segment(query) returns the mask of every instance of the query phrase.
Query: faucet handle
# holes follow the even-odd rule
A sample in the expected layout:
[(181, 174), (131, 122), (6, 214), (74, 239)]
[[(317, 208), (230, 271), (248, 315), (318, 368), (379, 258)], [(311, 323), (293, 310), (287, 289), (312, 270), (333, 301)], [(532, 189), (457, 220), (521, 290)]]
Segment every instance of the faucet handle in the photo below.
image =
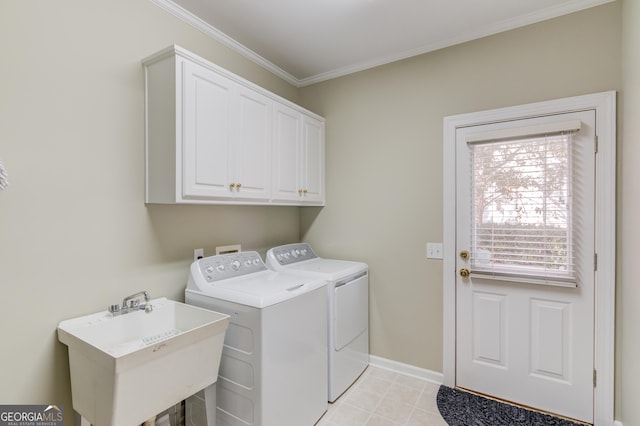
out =
[(120, 306), (117, 304), (113, 304), (108, 307), (108, 311), (113, 314), (120, 311)]

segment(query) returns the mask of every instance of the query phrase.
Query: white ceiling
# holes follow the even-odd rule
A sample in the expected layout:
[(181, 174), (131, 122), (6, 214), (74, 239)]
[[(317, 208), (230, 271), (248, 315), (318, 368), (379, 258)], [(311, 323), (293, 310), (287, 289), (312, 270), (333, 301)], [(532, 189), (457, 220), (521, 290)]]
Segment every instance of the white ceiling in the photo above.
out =
[(219, 41), (274, 72), (297, 86), (303, 86), (431, 51), (610, 2), (616, 0), (151, 0), (155, 3), (199, 28)]

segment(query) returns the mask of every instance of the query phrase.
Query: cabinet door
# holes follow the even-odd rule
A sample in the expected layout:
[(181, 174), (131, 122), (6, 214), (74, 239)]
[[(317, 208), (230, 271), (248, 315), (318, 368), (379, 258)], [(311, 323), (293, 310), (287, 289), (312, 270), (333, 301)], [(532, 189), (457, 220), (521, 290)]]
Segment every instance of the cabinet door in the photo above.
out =
[(229, 159), (231, 154), (231, 121), (230, 113), (233, 108), (235, 86), (231, 81), (194, 63), (183, 62), (183, 70), (182, 111), (183, 115), (182, 168), (182, 197), (186, 199), (203, 199), (231, 195), (228, 184), (231, 180), (231, 172)]
[(234, 163), (233, 176), (235, 187), (233, 194), (235, 198), (261, 199), (268, 200), (270, 196), (271, 164), (272, 112), (272, 100), (249, 89), (239, 87), (239, 99), (237, 111), (237, 118), (234, 122), (234, 132), (238, 132), (234, 138)]
[(302, 170), (302, 184), (303, 194), (302, 201), (306, 203), (320, 204), (324, 204), (324, 123), (308, 116), (304, 116), (303, 123), (303, 147)]
[(302, 132), (302, 114), (295, 110), (284, 105), (275, 103), (274, 108), (273, 159), (272, 199), (276, 201), (300, 201), (302, 188), (300, 180), (300, 160), (302, 156), (301, 136)]

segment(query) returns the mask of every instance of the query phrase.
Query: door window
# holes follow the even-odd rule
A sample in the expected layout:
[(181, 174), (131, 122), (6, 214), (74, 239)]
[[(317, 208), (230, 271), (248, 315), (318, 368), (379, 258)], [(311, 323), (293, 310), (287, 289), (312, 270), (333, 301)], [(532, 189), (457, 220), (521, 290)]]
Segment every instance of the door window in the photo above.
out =
[(567, 129), (535, 135), (517, 134), (536, 131), (532, 129), (510, 130), (507, 137), (499, 135), (476, 135), (469, 138), (471, 190), (471, 243), (470, 264), (473, 274), (489, 274), (494, 278), (528, 282), (575, 286), (574, 259), (574, 233), (572, 216), (573, 206), (573, 181), (572, 134), (581, 126), (578, 121), (577, 126), (573, 123), (567, 123)]

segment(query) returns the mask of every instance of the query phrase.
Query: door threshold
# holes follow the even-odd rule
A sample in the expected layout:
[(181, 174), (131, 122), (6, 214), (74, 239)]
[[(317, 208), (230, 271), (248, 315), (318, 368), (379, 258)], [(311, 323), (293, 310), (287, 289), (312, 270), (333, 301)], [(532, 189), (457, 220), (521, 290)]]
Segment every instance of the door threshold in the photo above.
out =
[(537, 408), (518, 403), (489, 395), (459, 386), (455, 386), (455, 389), (461, 391), (465, 392), (487, 399), (512, 406), (539, 413), (551, 416), (560, 419), (576, 423), (581, 425), (588, 426), (593, 426), (593, 423), (589, 423), (576, 419), (564, 416)]

